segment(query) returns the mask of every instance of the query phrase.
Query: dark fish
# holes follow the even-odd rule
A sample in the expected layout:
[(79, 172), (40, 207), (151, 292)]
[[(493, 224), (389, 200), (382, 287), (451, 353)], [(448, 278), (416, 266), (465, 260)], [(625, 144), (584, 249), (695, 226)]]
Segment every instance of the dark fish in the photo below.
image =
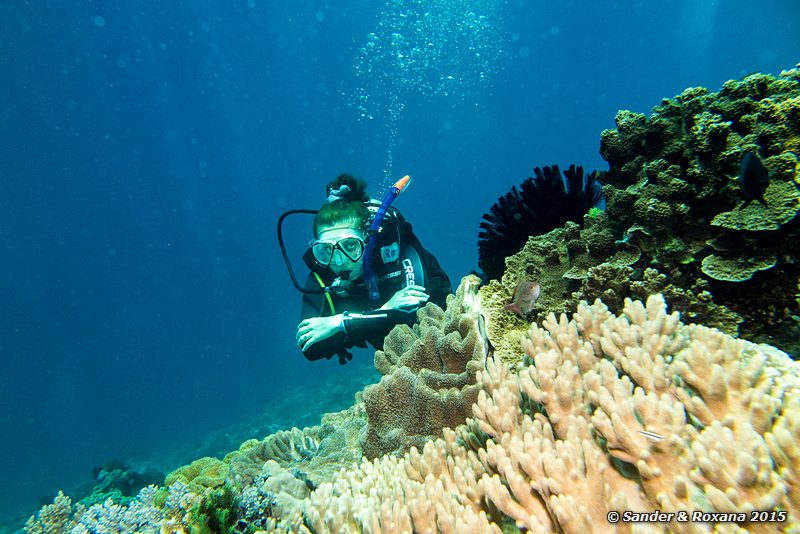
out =
[(766, 207), (767, 205), (764, 196), (766, 190), (769, 182), (769, 172), (756, 152), (752, 151), (747, 151), (742, 159), (738, 178), (745, 197), (746, 204), (756, 199)]
[(519, 317), (524, 319), (524, 316), (532, 310), (534, 305), (540, 294), (541, 289), (538, 282), (521, 279), (517, 284), (513, 291), (511, 303), (507, 304), (504, 309), (511, 311), (518, 315)]

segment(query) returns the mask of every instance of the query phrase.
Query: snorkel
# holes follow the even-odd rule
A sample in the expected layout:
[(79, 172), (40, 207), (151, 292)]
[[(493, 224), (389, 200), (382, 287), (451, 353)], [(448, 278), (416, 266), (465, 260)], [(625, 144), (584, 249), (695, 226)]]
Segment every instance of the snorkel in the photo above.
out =
[(373, 219), (369, 229), (367, 241), (365, 246), (363, 267), (364, 271), (364, 279), (368, 288), (370, 304), (374, 306), (379, 302), (380, 297), (377, 278), (373, 268), (372, 256), (375, 246), (379, 229), (384, 218), (390, 206), (395, 199), (408, 185), (411, 179), (410, 175), (405, 175), (392, 186), (383, 199)]

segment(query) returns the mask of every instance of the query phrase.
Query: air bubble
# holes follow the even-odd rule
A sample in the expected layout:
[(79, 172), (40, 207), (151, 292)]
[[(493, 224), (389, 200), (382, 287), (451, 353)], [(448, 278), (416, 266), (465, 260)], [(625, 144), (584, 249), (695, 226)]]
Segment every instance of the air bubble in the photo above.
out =
[(418, 95), (451, 107), (468, 101), (473, 104), (477, 95), (488, 89), (503, 65), (502, 58), (508, 54), (503, 47), (506, 36), (501, 19), (508, 0), (386, 0), (374, 31), (366, 34), (365, 42), (358, 47), (354, 64), (355, 86), (341, 90), (361, 120), (376, 120), (386, 128), (380, 139), (386, 144), (386, 165), (384, 172), (388, 181), (392, 172), (393, 152), (397, 137), (397, 126), (406, 102)]

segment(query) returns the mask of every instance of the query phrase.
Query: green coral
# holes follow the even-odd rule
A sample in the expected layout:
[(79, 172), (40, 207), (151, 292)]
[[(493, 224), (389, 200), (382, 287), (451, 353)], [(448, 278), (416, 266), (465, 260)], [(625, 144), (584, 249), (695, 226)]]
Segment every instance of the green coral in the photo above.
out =
[(754, 231), (777, 230), (794, 219), (800, 209), (800, 191), (795, 183), (772, 180), (768, 185), (764, 197), (766, 205), (756, 201), (744, 202), (733, 210), (717, 214), (711, 221), (711, 225), (734, 230), (743, 230)]
[(116, 504), (124, 506), (128, 505), (136, 499), (135, 497), (125, 496), (118, 487), (107, 491), (99, 491), (96, 489), (89, 495), (79, 500), (76, 504), (80, 504), (88, 508), (95, 504), (102, 504), (109, 500)]
[(241, 531), (237, 529), (238, 515), (238, 507), (236, 501), (236, 494), (229, 485), (224, 485), (205, 494), (189, 512), (188, 522), (191, 534), (233, 534)]
[[(800, 234), (797, 214), (800, 209), (800, 182), (797, 150), (800, 145), (800, 69), (783, 72), (779, 78), (760, 73), (738, 81), (728, 81), (717, 94), (702, 88), (691, 88), (655, 107), (650, 117), (623, 111), (617, 116), (617, 129), (602, 133), (600, 153), (609, 162), (609, 171), (600, 175), (606, 197), (608, 218), (594, 234), (610, 231), (619, 242), (639, 247), (643, 259), (632, 266), (630, 288), (619, 280), (621, 270), (608, 264), (612, 255), (607, 248), (592, 246), (592, 279), (587, 280), (573, 300), (601, 295), (612, 303), (619, 301), (602, 289), (601, 283), (611, 283), (615, 293), (641, 294), (647, 285), (641, 273), (653, 267), (660, 273), (668, 273), (669, 280), (660, 286), (672, 308), (695, 315), (689, 321), (713, 319), (708, 312), (712, 309), (724, 331), (740, 333), (752, 339), (774, 339), (788, 331), (800, 335), (797, 323), (784, 316), (800, 316), (798, 302), (790, 296), (800, 277), (798, 241)], [(747, 151), (759, 152), (771, 176), (762, 201), (746, 197), (738, 176), (741, 159)], [(584, 231), (581, 236), (590, 244), (596, 238)], [(697, 290), (705, 281), (711, 284), (704, 290)], [(776, 310), (766, 318), (765, 310)], [(782, 289), (773, 286), (786, 283)]]
[(702, 264), (702, 272), (713, 279), (728, 282), (742, 282), (751, 279), (756, 272), (770, 269), (775, 266), (776, 262), (775, 256), (758, 257), (746, 257), (748, 258), (736, 257), (732, 258), (714, 254), (704, 257)]
[(670, 302), (673, 310), (679, 312), (685, 322), (697, 323), (716, 328), (732, 336), (738, 336), (742, 318), (739, 314), (724, 306), (714, 303), (710, 290), (710, 283), (704, 279), (699, 279), (690, 287), (682, 287), (673, 282), (669, 276), (652, 268), (648, 268), (643, 272), (641, 279), (630, 282), (630, 296), (644, 300), (650, 295), (662, 293), (666, 301)]
[[(525, 321), (502, 309), (519, 278), (539, 281), (542, 293), (528, 320), (542, 320), (547, 314), (573, 311), (580, 300), (603, 299), (616, 314), (625, 296), (644, 298), (655, 292), (663, 293), (670, 307), (684, 314), (684, 321), (711, 324), (730, 334), (778, 344), (784, 351), (797, 351), (792, 336), (800, 339), (800, 303), (794, 297), (800, 277), (800, 165), (797, 152), (800, 142), (800, 69), (774, 76), (759, 74), (726, 83), (718, 93), (695, 86), (653, 108), (651, 116), (622, 110), (616, 117), (616, 128), (601, 134), (600, 152), (610, 166), (600, 177), (606, 202), (605, 210), (585, 216), (583, 229), (571, 224), (544, 235), (531, 237), (523, 250), (506, 260), (507, 270), (500, 284), (491, 284), (480, 291), (495, 325), (491, 334), (504, 358), (519, 357), (513, 342), (524, 329)], [(758, 152), (770, 174), (763, 199), (748, 198), (739, 177), (741, 160), (747, 152)]]
[(195, 493), (202, 494), (206, 489), (210, 489), (221, 487), (224, 483), (229, 468), (229, 464), (216, 458), (210, 457), (205, 457), (194, 461), (189, 465), (178, 468), (167, 476), (165, 480), (165, 486), (169, 486), (178, 481), (187, 485)]

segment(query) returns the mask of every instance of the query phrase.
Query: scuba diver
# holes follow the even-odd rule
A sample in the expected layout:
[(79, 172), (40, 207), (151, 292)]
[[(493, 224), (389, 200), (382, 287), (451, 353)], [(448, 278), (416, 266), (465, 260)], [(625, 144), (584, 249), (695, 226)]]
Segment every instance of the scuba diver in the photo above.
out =
[[(445, 308), (447, 295), (452, 292), (450, 281), (434, 256), (422, 247), (411, 226), (391, 204), (394, 199), (408, 184), (410, 179), (407, 175), (396, 183), (380, 203), (367, 196), (365, 182), (348, 174), (342, 174), (327, 185), (328, 198), (320, 210), (293, 210), (282, 215), (278, 224), (279, 242), (293, 283), (303, 294), (301, 320), (297, 328), (296, 342), (306, 358), (313, 361), (338, 355), (341, 365), (353, 358), (348, 348), (372, 346), (381, 350), (385, 337), (394, 326), (401, 324), (413, 325), (416, 321), (416, 311), (429, 301)], [(302, 258), (311, 271), (302, 288), (295, 278), (282, 240), (281, 223), (285, 217), (294, 213), (315, 214), (313, 226), (314, 239)]]

